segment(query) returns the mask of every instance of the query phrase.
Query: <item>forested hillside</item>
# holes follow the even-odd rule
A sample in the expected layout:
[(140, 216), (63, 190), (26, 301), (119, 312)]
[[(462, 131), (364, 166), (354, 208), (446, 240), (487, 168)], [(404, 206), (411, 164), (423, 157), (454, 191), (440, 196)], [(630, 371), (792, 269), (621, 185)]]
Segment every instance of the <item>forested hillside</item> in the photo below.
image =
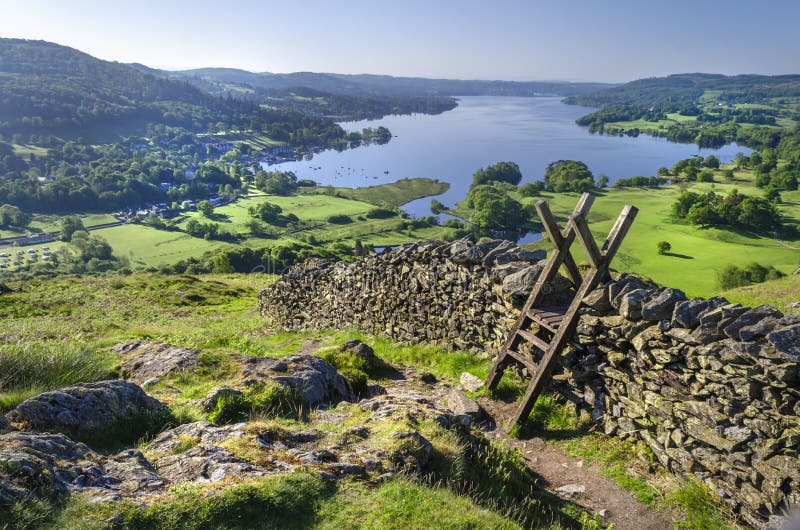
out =
[(237, 126), (263, 130), (269, 135), (306, 127), (338, 127), (307, 115), (260, 108), (252, 103), (232, 98), (224, 99), (212, 96), (186, 82), (152, 75), (127, 65), (103, 61), (71, 48), (47, 42), (10, 39), (0, 39), (0, 134), (28, 141), (33, 134), (37, 143), (46, 143), (42, 137), (89, 137), (96, 141), (107, 141), (130, 134), (143, 133), (154, 124), (185, 128), (197, 132)]
[(783, 135), (794, 128), (800, 120), (800, 75), (782, 75), (776, 76), (746, 75), (728, 76), (713, 74), (692, 73), (671, 75), (663, 78), (648, 78), (565, 99), (567, 103), (601, 108), (576, 120), (579, 125), (588, 126), (591, 132), (623, 133), (634, 136), (640, 132), (667, 138), (671, 141), (697, 144), (701, 147), (717, 147), (734, 141), (756, 149), (778, 146)]

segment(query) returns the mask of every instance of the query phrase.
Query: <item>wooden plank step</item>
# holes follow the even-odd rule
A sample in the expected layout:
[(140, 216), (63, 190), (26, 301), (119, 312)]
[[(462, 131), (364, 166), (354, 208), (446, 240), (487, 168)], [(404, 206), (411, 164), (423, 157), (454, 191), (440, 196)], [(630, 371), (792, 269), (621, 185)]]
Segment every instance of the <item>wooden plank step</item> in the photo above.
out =
[(538, 365), (529, 357), (513, 350), (508, 350), (508, 355), (525, 366), (529, 371), (531, 375), (535, 374), (538, 369)]
[(565, 306), (554, 307), (534, 308), (528, 311), (528, 315), (531, 319), (540, 324), (552, 332), (556, 332), (564, 319), (568, 308)]
[(537, 336), (533, 333), (525, 330), (519, 329), (517, 333), (537, 348), (544, 353), (547, 351), (550, 345), (544, 340)]

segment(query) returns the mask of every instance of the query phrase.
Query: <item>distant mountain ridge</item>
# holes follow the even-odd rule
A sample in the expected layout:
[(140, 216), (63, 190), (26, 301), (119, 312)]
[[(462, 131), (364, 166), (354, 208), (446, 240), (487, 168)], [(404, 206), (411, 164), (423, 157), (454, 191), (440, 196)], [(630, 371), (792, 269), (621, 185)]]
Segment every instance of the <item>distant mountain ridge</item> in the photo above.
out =
[(760, 99), (771, 97), (800, 96), (800, 74), (777, 75), (773, 76), (749, 74), (730, 76), (719, 74), (697, 73), (683, 73), (668, 76), (641, 79), (568, 98), (566, 102), (580, 105), (600, 107), (606, 105), (665, 106), (669, 108), (678, 108), (683, 105), (692, 104), (707, 90), (720, 90), (736, 99)]
[(266, 90), (283, 90), (295, 87), (305, 87), (334, 94), (403, 96), (474, 96), (478, 95), (521, 96), (554, 95), (567, 96), (580, 95), (615, 85), (605, 83), (578, 83), (555, 81), (522, 81), (434, 79), (417, 77), (396, 77), (387, 75), (319, 73), (312, 72), (276, 73), (265, 72), (257, 73), (244, 70), (227, 68), (201, 68), (181, 71), (160, 71), (165, 75), (197, 83), (231, 84)]

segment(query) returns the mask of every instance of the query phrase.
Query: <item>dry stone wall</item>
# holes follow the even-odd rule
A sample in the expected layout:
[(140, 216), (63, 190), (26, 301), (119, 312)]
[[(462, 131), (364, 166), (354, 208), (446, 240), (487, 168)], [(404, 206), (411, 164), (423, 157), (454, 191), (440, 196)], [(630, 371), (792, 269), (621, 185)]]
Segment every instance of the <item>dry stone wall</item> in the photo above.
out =
[(449, 348), (477, 351), (497, 351), (514, 319), (513, 301), (526, 298), (541, 268), (542, 252), (526, 252), (507, 241), (497, 240), (478, 246), (467, 239), (454, 242), (435, 241), (408, 245), (352, 263), (331, 264), (324, 260), (311, 259), (293, 269), (260, 294), (261, 313), (273, 327), (286, 330), (356, 328), (404, 342), (435, 342)]
[[(664, 466), (675, 473), (697, 476), (755, 527), (766, 527), (770, 521), (800, 501), (800, 316), (785, 316), (775, 307), (746, 308), (721, 298), (687, 300), (683, 292), (624, 275), (588, 295), (574, 338), (553, 378), (553, 387), (590, 412), (607, 433), (643, 441)], [(542, 267), (541, 254), (526, 253), (508, 242), (495, 241), (480, 246), (464, 239), (453, 243), (431, 242), (409, 245), (350, 264), (335, 264), (314, 260), (298, 266), (260, 294), (261, 313), (273, 327), (288, 330), (354, 327), (407, 342), (437, 342), (447, 347), (496, 353)], [(548, 288), (552, 298), (568, 296), (566, 280), (561, 278)]]

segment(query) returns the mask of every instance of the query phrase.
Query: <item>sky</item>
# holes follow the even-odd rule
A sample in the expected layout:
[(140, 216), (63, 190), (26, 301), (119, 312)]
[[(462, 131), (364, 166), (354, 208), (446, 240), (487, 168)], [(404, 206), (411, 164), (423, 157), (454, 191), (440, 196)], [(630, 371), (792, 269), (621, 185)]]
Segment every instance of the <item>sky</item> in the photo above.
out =
[(640, 78), (687, 72), (786, 74), (800, 72), (800, 40), (797, 36), (800, 0), (514, 0), (364, 0), (212, 0), (0, 0), (0, 37), (40, 39), (70, 46), (105, 60), (141, 63), (157, 68), (184, 69), (215, 66), (274, 72), (306, 71), (472, 79), (549, 80), (621, 82)]

